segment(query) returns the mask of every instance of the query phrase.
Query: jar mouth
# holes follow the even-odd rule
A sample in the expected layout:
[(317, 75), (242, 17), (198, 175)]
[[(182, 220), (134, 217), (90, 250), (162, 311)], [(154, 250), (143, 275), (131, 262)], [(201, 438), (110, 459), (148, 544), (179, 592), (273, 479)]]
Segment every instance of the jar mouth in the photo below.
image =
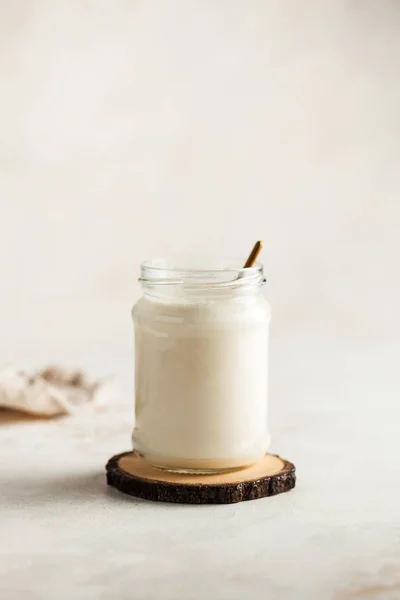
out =
[(141, 263), (141, 276), (139, 280), (143, 286), (182, 286), (186, 289), (206, 289), (255, 287), (262, 286), (265, 282), (262, 263), (256, 263), (253, 267), (244, 268), (242, 259), (216, 259), (207, 260), (175, 259), (155, 258)]

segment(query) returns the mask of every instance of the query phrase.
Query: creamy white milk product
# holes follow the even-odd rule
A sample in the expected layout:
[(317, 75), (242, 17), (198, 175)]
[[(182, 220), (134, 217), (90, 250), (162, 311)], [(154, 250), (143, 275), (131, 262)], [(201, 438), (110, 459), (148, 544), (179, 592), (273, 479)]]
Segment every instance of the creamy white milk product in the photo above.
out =
[(258, 277), (236, 283), (236, 278), (228, 286), (213, 280), (185, 286), (179, 279), (168, 285), (157, 283), (150, 287), (134, 308), (135, 336), (135, 375), (136, 401), (133, 446), (143, 457), (156, 466), (180, 470), (221, 470), (242, 467), (256, 462), (267, 450), (269, 443), (267, 420), (268, 350), (269, 305), (260, 293), (262, 281), (262, 270)]

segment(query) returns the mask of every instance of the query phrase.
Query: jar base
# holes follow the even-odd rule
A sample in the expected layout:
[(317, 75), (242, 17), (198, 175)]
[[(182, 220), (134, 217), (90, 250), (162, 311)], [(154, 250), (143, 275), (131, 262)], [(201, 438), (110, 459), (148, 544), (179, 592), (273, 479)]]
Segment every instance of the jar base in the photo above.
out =
[(233, 467), (228, 468), (204, 469), (177, 468), (167, 467), (150, 463), (153, 466), (158, 469), (172, 473), (192, 475), (205, 475), (222, 474), (242, 470), (240, 469), (246, 468), (245, 466)]
[[(135, 449), (136, 454), (150, 465), (162, 471), (179, 474), (196, 475), (214, 475), (228, 473), (242, 470), (256, 463), (259, 458), (247, 461), (243, 464), (233, 465), (228, 466), (218, 465), (214, 467), (210, 464), (217, 461), (210, 459), (203, 460), (195, 459), (190, 460), (191, 466), (175, 466), (171, 464), (160, 464), (160, 462), (149, 456)], [(179, 461), (174, 461), (175, 465)], [(198, 466), (194, 466), (197, 462)]]

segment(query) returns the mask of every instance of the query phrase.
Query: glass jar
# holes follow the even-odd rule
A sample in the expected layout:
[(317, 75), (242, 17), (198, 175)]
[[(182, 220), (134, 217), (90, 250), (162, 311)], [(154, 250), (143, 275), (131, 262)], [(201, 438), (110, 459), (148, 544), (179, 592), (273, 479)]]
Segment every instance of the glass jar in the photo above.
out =
[(223, 263), (207, 269), (179, 268), (173, 263), (161, 259), (143, 263), (141, 267), (141, 282), (144, 293), (132, 310), (135, 329), (135, 427), (133, 433), (133, 447), (140, 455), (154, 466), (171, 470), (189, 472), (220, 472), (243, 467), (257, 462), (266, 452), (270, 440), (267, 421), (269, 305), (262, 293), (264, 278), (262, 265), (242, 269), (233, 263)]

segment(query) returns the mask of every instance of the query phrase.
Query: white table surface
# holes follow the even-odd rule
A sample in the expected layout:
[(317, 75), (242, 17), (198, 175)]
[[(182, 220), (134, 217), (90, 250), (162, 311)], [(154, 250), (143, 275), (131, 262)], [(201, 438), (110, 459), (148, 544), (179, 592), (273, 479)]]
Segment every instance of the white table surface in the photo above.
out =
[(132, 422), (131, 357), (92, 357), (86, 362), (98, 375), (114, 371), (122, 392), (120, 401), (99, 411), (49, 422), (26, 422), (3, 424), (0, 428), (1, 449), (0, 596), (3, 600), (80, 599), (235, 599), (252, 598), (337, 600), (358, 599), (400, 599), (399, 397), (396, 391), (398, 358), (397, 345), (357, 343), (300, 332), (272, 345), (271, 424), (273, 439), (272, 450), (295, 462), (299, 481), (294, 491), (271, 498), (224, 506), (193, 506), (150, 503), (125, 496), (106, 486), (104, 466), (110, 455), (129, 449)]

